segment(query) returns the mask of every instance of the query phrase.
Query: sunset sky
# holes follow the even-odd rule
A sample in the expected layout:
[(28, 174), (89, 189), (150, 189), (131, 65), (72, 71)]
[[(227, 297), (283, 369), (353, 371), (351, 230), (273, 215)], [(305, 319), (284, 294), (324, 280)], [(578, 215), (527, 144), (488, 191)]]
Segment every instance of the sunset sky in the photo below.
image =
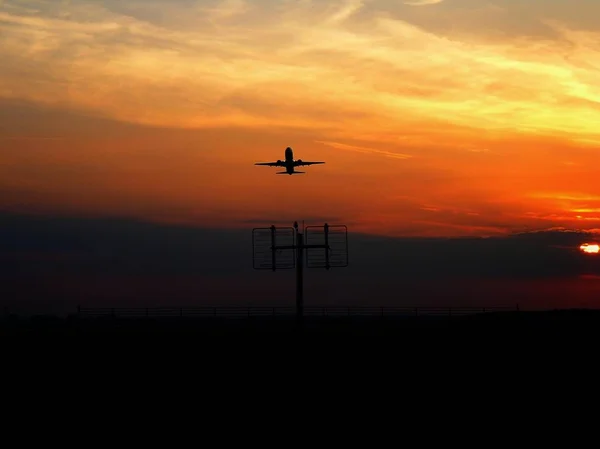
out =
[[(0, 0), (0, 208), (5, 212), (71, 216), (131, 218), (161, 223), (217, 227), (250, 227), (257, 222), (346, 223), (351, 231), (398, 236), (500, 235), (513, 232), (561, 227), (587, 230), (600, 228), (600, 1), (594, 0), (171, 0)], [(294, 149), (296, 158), (327, 161), (325, 165), (307, 168), (304, 176), (277, 176), (278, 169), (253, 166), (254, 162), (280, 160), (287, 145)]]

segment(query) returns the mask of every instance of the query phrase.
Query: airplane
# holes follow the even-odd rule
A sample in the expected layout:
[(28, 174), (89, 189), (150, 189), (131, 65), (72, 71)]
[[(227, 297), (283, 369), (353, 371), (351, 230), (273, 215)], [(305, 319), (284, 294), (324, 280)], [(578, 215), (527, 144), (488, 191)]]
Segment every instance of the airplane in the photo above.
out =
[(274, 162), (263, 162), (255, 163), (255, 165), (277, 167), (285, 167), (286, 171), (278, 172), (275, 174), (287, 174), (291, 175), (296, 174), (303, 174), (306, 172), (300, 171), (296, 171), (294, 167), (303, 166), (307, 166), (317, 164), (323, 164), (326, 162), (318, 161), (304, 161), (300, 159), (294, 160), (293, 150), (288, 146), (285, 151), (285, 160), (278, 160)]

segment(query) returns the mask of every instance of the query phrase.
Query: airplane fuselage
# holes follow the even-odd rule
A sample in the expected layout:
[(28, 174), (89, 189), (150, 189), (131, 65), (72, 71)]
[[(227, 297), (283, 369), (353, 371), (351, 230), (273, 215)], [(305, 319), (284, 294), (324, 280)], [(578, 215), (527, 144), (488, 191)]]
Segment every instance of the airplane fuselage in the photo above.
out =
[(294, 162), (293, 150), (289, 147), (285, 149), (285, 160), (284, 160), (286, 171), (289, 175), (293, 174), (295, 165)]

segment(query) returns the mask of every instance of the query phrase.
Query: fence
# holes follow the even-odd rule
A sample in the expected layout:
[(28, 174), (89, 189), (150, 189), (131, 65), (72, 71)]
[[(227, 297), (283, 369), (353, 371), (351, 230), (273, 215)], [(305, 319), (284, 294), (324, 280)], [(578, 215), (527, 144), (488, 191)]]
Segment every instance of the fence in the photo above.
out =
[[(94, 308), (79, 306), (78, 311), (78, 316), (91, 318), (106, 317), (133, 318), (206, 318), (216, 317), (225, 318), (270, 317), (295, 316), (296, 311), (295, 307), (240, 306), (228, 306), (180, 307), (170, 308), (166, 307), (140, 308)], [(381, 307), (357, 306), (304, 306), (304, 316), (309, 317), (371, 317), (446, 316), (464, 316), (485, 313), (496, 312), (519, 311), (519, 305), (511, 307), (500, 306), (488, 307), (402, 307), (387, 306)]]

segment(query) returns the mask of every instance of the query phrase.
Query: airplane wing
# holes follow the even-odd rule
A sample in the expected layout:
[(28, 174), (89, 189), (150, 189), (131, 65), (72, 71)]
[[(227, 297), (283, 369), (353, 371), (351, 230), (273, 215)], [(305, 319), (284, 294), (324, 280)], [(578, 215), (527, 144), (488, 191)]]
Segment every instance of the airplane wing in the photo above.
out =
[(297, 166), (308, 166), (316, 164), (323, 164), (326, 162), (318, 161), (305, 161), (299, 160), (295, 162), (296, 167)]
[(280, 167), (285, 166), (285, 164), (283, 162), (279, 161), (276, 161), (272, 162), (263, 162), (255, 163), (255, 165), (261, 166)]

